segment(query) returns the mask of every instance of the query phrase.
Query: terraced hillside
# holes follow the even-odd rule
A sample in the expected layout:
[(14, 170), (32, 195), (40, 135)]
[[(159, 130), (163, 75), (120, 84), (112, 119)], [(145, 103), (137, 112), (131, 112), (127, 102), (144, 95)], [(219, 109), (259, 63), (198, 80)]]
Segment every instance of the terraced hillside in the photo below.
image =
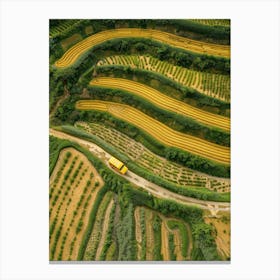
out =
[(62, 58), (55, 63), (55, 67), (68, 67), (75, 63), (75, 62), (81, 55), (94, 46), (102, 43), (105, 41), (118, 38), (125, 38), (129, 37), (134, 38), (150, 38), (154, 40), (158, 41), (183, 49), (198, 53), (228, 57), (230, 56), (230, 50), (228, 46), (222, 45), (213, 44), (201, 42), (178, 36), (157, 30), (152, 30), (132, 28), (128, 29), (123, 28), (121, 29), (117, 29), (104, 31), (91, 36), (78, 43), (67, 51), (62, 57)]
[(129, 80), (117, 78), (101, 77), (102, 78), (95, 79), (90, 82), (90, 86), (95, 86), (111, 88), (120, 89), (128, 91), (145, 99), (161, 108), (184, 115), (191, 118), (195, 119), (204, 124), (214, 126), (228, 131), (230, 128), (230, 119), (219, 115), (212, 114), (208, 112), (201, 110), (163, 94), (156, 90), (143, 84)]
[(116, 117), (133, 124), (146, 132), (159, 141), (169, 146), (176, 147), (200, 156), (208, 158), (215, 161), (227, 164), (230, 162), (230, 156), (229, 149), (226, 147), (216, 145), (216, 144), (205, 141), (186, 134), (181, 133), (173, 130), (161, 123), (146, 115), (130, 106), (106, 101), (88, 100), (81, 100), (76, 103), (76, 108), (80, 110), (95, 110), (108, 112)]
[[(225, 20), (83, 20), (50, 20), (50, 92), (49, 223), (49, 261), (225, 261), (230, 259), (230, 67), (229, 22)], [(127, 174), (122, 174), (108, 163), (113, 155), (128, 167)]]
[(225, 20), (219, 19), (196, 19), (192, 20), (192, 21), (207, 25), (214, 26), (230, 26), (230, 20), (224, 19)]
[(230, 80), (228, 75), (222, 75), (196, 71), (171, 64), (165, 61), (162, 61), (150, 56), (144, 56), (130, 55), (126, 56), (122, 55), (123, 56), (110, 56), (98, 61), (97, 66), (101, 67), (108, 65), (117, 65), (128, 66), (134, 68), (142, 69), (161, 74), (185, 86), (187, 86), (199, 91), (199, 92), (212, 97), (219, 99), (223, 101), (229, 102), (230, 98)]
[(81, 20), (60, 20), (60, 22), (59, 23), (52, 26), (50, 26), (50, 36), (55, 36), (67, 31), (68, 30), (74, 27), (72, 26), (75, 25), (80, 24)]
[(151, 169), (153, 173), (159, 175), (163, 178), (171, 182), (176, 183), (182, 186), (204, 187), (210, 190), (223, 193), (230, 192), (230, 180), (225, 178), (213, 177), (195, 171), (156, 155), (149, 150), (143, 145), (115, 129), (96, 123), (77, 122), (75, 126), (101, 138), (101, 139), (115, 147), (119, 151), (128, 156), (131, 160), (147, 169)]

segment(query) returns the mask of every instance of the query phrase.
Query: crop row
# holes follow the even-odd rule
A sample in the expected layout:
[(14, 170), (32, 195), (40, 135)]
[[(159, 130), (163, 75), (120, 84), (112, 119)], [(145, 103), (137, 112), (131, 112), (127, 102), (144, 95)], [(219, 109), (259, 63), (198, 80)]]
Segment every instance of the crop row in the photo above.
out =
[(229, 26), (230, 24), (230, 20), (228, 19), (192, 19), (191, 21), (197, 22), (205, 25), (216, 26)]
[(173, 130), (160, 122), (129, 106), (111, 102), (92, 100), (81, 100), (76, 103), (76, 108), (80, 110), (98, 110), (108, 112), (114, 116), (130, 123), (143, 130), (163, 144), (181, 149), (188, 152), (225, 164), (229, 164), (230, 160), (230, 153), (228, 147), (220, 146), (210, 142), (185, 134)]
[(190, 259), (190, 257), (192, 246), (192, 238), (191, 233), (186, 229), (189, 225), (180, 220), (172, 220), (157, 212), (145, 207), (136, 207), (134, 211), (134, 215), (136, 231), (137, 251), (137, 260), (185, 260)]
[(102, 200), (100, 206), (99, 206), (93, 229), (90, 236), (87, 246), (85, 251), (84, 260), (95, 260), (97, 256), (97, 251), (99, 247), (101, 238), (103, 234), (106, 234), (106, 230), (105, 233), (103, 230), (104, 218), (107, 212), (107, 209), (109, 205), (112, 200), (112, 193), (109, 192), (108, 191)]
[(230, 119), (220, 115), (215, 114), (202, 110), (183, 102), (168, 96), (153, 88), (141, 83), (126, 79), (119, 78), (103, 77), (90, 81), (90, 86), (102, 87), (127, 91), (135, 95), (145, 99), (158, 107), (193, 119), (203, 124), (217, 127), (226, 131), (230, 131)]
[(128, 55), (123, 55), (117, 56), (118, 55), (104, 58), (97, 63), (97, 66), (115, 65), (119, 65), (128, 66), (132, 68), (136, 68), (156, 72), (165, 76), (181, 84), (192, 88), (206, 95), (228, 102), (230, 101), (230, 79), (228, 75), (213, 74), (211, 73), (195, 71), (168, 63), (168, 62), (159, 60), (155, 58), (150, 56)]
[(117, 38), (132, 38), (130, 37), (139, 38), (148, 38), (165, 43), (183, 49), (198, 53), (228, 57), (230, 56), (230, 51), (229, 46), (206, 43), (201, 41), (197, 41), (165, 32), (157, 30), (148, 29), (126, 28), (116, 29), (103, 31), (88, 37), (82, 41), (76, 44), (67, 51), (55, 64), (58, 68), (64, 67), (68, 67), (75, 63), (75, 61), (79, 58), (90, 49), (96, 45), (100, 44), (108, 40), (111, 40)]
[(77, 122), (76, 125), (79, 129), (83, 129), (89, 133), (97, 136), (113, 146), (122, 153), (125, 154), (136, 163), (145, 168), (152, 170), (154, 174), (160, 175), (163, 178), (170, 181), (175, 182), (183, 186), (194, 186), (205, 187), (211, 190), (215, 190), (218, 192), (230, 192), (230, 181), (226, 179), (213, 178), (194, 171), (190, 169), (177, 164), (158, 156), (133, 139), (116, 130), (97, 123), (93, 123)]
[(67, 32), (68, 30), (73, 28), (73, 25), (78, 23), (82, 20), (64, 20), (64, 21), (59, 23), (59, 25), (51, 27), (50, 30), (50, 34), (51, 36), (55, 36), (63, 32)]
[(58, 161), (57, 165), (52, 174), (50, 180), (50, 256), (52, 260), (61, 260), (76, 259), (77, 257), (79, 244), (81, 241), (88, 219), (92, 204), (95, 197), (94, 193), (96, 188), (96, 182), (100, 182), (98, 178), (94, 178), (93, 169), (85, 157), (74, 150), (65, 149), (60, 154), (61, 160)]

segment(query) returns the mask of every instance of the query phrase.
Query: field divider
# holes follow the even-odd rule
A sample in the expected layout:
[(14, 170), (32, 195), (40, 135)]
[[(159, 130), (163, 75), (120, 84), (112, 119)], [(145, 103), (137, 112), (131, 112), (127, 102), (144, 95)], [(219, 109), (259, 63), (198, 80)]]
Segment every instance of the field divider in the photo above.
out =
[(224, 164), (230, 164), (230, 148), (218, 145), (199, 138), (175, 131), (158, 121), (152, 118), (138, 110), (130, 106), (112, 102), (93, 100), (81, 100), (76, 103), (76, 109), (81, 110), (96, 110), (105, 111), (144, 130), (153, 137), (166, 145), (179, 148), (192, 153)]
[(90, 81), (90, 86), (94, 87), (95, 86), (114, 89), (118, 89), (128, 91), (133, 94), (139, 96), (160, 107), (164, 109), (190, 117), (204, 124), (217, 127), (226, 131), (230, 131), (230, 119), (226, 117), (208, 112), (197, 108), (178, 100), (168, 96), (162, 93), (155, 89), (140, 83), (126, 79), (119, 78), (103, 77)]

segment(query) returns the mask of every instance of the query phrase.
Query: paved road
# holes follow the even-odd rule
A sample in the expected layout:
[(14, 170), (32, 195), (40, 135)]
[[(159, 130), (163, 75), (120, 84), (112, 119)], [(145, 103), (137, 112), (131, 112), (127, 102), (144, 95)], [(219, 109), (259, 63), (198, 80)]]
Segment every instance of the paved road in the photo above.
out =
[[(220, 211), (226, 212), (230, 211), (230, 204), (223, 202), (217, 202), (200, 200), (189, 197), (184, 196), (170, 191), (153, 183), (130, 171), (128, 171), (126, 175), (123, 175), (123, 177), (132, 183), (141, 188), (146, 190), (152, 195), (161, 198), (172, 200), (182, 204), (199, 207), (199, 208), (210, 211), (212, 215), (216, 216)], [(50, 129), (50, 135), (54, 136), (61, 139), (67, 139), (77, 143), (84, 147), (85, 147), (101, 160), (109, 167), (108, 160), (110, 159), (111, 155), (97, 145), (93, 143), (65, 133), (52, 129)], [(120, 174), (116, 172), (120, 177)]]

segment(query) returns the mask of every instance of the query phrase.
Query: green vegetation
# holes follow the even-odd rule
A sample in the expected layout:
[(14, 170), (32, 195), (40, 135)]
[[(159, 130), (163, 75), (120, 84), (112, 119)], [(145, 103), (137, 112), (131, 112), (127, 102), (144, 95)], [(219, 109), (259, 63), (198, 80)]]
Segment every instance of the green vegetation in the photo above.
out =
[(146, 114), (170, 127), (175, 130), (215, 143), (219, 145), (228, 146), (230, 145), (230, 134), (219, 129), (213, 127), (209, 127), (200, 123), (195, 120), (173, 112), (162, 109), (153, 104), (147, 100), (138, 96), (137, 96), (132, 93), (121, 90), (112, 89), (94, 86), (94, 87), (89, 89), (89, 92), (91, 99), (95, 99), (116, 102), (128, 105), (133, 107), (141, 111)]
[(140, 219), (141, 235), (142, 239), (141, 246), (141, 260), (145, 260), (146, 258), (146, 231), (145, 214), (145, 210), (144, 208), (140, 208)]
[(174, 238), (174, 234), (169, 233), (168, 236), (168, 243), (169, 253), (170, 259), (171, 261), (175, 261), (176, 259), (175, 249)]
[[(83, 99), (104, 100), (129, 105), (175, 130), (226, 147), (230, 147), (230, 133), (212, 126), (204, 125), (197, 120), (163, 109), (132, 92), (89, 85), (90, 81), (104, 76), (129, 79), (144, 84), (157, 90), (170, 97), (213, 114), (230, 117), (230, 59), (219, 55), (229, 55), (230, 35), (230, 20), (208, 19), (187, 20), (181, 19), (155, 20), (150, 19), (124, 20), (57, 19), (49, 21), (50, 28), (49, 41), (49, 103), (50, 127), (81, 139), (92, 142), (125, 163), (132, 172), (168, 191), (200, 200), (230, 202), (230, 165), (222, 164), (161, 143), (141, 129), (110, 114), (110, 107), (107, 112), (78, 110), (75, 107), (76, 102)], [(205, 211), (195, 206), (187, 206), (175, 198), (163, 199), (160, 192), (157, 197), (140, 186), (140, 182), (135, 185), (128, 180), (131, 173), (122, 176), (107, 166), (106, 159), (98, 151), (98, 157), (92, 149), (85, 145), (81, 146), (75, 142), (50, 136), (49, 141), (49, 175), (50, 179), (49, 200), (49, 250), (50, 260), (80, 260), (123, 261), (177, 259), (204, 261), (215, 261), (220, 260), (218, 253), (221, 249), (217, 237), (216, 223), (205, 224)], [(106, 30), (132, 28), (155, 29), (191, 39), (205, 45), (204, 54), (192, 52), (148, 38), (126, 38), (110, 39), (87, 50), (69, 67), (62, 63), (55, 64), (71, 46), (92, 35)], [(230, 223), (230, 215), (221, 217), (221, 223)], [(203, 42), (216, 44), (211, 52)], [(223, 234), (230, 234), (228, 228), (222, 229)], [(193, 45), (190, 49), (198, 51)], [(116, 106), (115, 110), (122, 108)]]
[(61, 128), (64, 132), (92, 142), (103, 148), (105, 150), (116, 157), (125, 162), (129, 169), (141, 176), (165, 188), (177, 193), (196, 198), (205, 200), (222, 201), (229, 201), (230, 197), (229, 193), (220, 193), (214, 192), (204, 188), (187, 187), (183, 187), (175, 183), (170, 182), (163, 178), (154, 174), (150, 171), (138, 165), (133, 161), (131, 160), (125, 155), (117, 150), (109, 144), (103, 141), (103, 140), (96, 136), (71, 126), (62, 126)]
[[(135, 127), (130, 124), (116, 118), (112, 116), (107, 113), (99, 112), (87, 112), (87, 121), (92, 122), (99, 122), (103, 119), (107, 125), (118, 128), (118, 130), (141, 143), (157, 155), (162, 156), (170, 160), (182, 165), (201, 172), (215, 176), (219, 177), (228, 178), (230, 175), (230, 167), (189, 153), (176, 148), (168, 147), (158, 142), (148, 134), (138, 128)], [(78, 129), (70, 126), (62, 126), (62, 130), (73, 135), (89, 139), (93, 139), (93, 141), (99, 141), (96, 137)], [(106, 143), (105, 145), (110, 146)], [(109, 150), (105, 148), (105, 150)]]
[[(50, 176), (55, 166), (58, 159), (59, 154), (60, 150), (64, 147), (66, 147), (69, 142), (68, 141), (60, 140), (52, 136), (50, 136), (49, 139), (49, 174)], [(65, 166), (67, 162), (68, 156), (65, 160), (63, 167), (64, 166)], [(61, 172), (62, 174), (62, 169)]]
[(100, 138), (108, 144), (114, 147), (117, 152), (123, 156), (122, 158), (127, 159), (127, 157), (136, 164), (143, 168), (151, 171), (155, 174), (159, 174), (164, 179), (170, 182), (177, 183), (181, 186), (194, 187), (203, 187), (220, 192), (229, 192), (230, 188), (230, 182), (231, 181), (217, 178), (210, 178), (207, 175), (196, 172), (181, 165), (179, 165), (160, 157), (153, 153), (138, 142), (129, 137), (117, 130), (106, 126), (103, 124), (94, 123), (76, 122), (75, 127), (94, 135)]
[(158, 261), (163, 260), (163, 257), (161, 253), (161, 249), (162, 245), (161, 240), (161, 226), (162, 221), (158, 215), (154, 215), (153, 220), (153, 224), (154, 242), (154, 249), (153, 254), (154, 258), (153, 259)]
[(192, 231), (193, 237), (195, 241), (194, 243), (195, 247), (192, 252), (192, 259), (197, 260), (219, 260), (219, 257), (217, 253), (216, 249), (214, 245), (214, 231), (212, 226), (204, 223), (197, 223), (192, 225)]
[(229, 116), (230, 107), (229, 103), (220, 100), (209, 96), (202, 94), (196, 90), (182, 85), (177, 82), (170, 79), (161, 74), (145, 70), (135, 68), (131, 68), (120, 65), (108, 65), (104, 66), (97, 66), (96, 71), (97, 78), (100, 77), (107, 76), (119, 78), (123, 78), (133, 80), (147, 85), (154, 88), (162, 93), (186, 103), (204, 110), (214, 113), (226, 116)]
[(222, 20), (224, 19), (195, 19), (191, 20), (191, 21), (207, 25), (214, 26), (230, 26), (230, 20), (226, 19)]
[(144, 19), (134, 20), (114, 20), (108, 19), (104, 20), (100, 19), (94, 20), (50, 20), (50, 44), (51, 56), (53, 55), (57, 58), (62, 55), (62, 51), (60, 42), (78, 32), (85, 39), (88, 35), (87, 29), (91, 26), (92, 28), (92, 34), (94, 34), (108, 29), (133, 27), (142, 28), (157, 29), (187, 37), (192, 39), (218, 43), (221, 44), (229, 44), (230, 38), (230, 31), (229, 27), (219, 26), (209, 26), (189, 20), (148, 20)]
[(130, 203), (123, 218), (119, 223), (117, 227), (117, 238), (119, 246), (119, 251), (118, 260), (123, 261), (132, 260), (136, 260), (136, 246), (134, 238), (134, 225), (133, 212), (134, 214), (133, 204)]
[[(97, 195), (90, 214), (89, 224), (87, 226), (79, 251), (78, 260), (82, 260), (91, 234), (100, 204), (106, 192), (110, 190), (118, 194), (122, 207), (122, 218), (119, 223), (118, 238), (120, 242), (125, 236), (126, 244), (122, 243), (121, 249), (126, 255), (121, 258), (133, 257), (131, 258), (136, 259), (136, 246), (134, 238), (135, 235), (134, 230), (135, 226), (133, 216), (135, 206), (146, 206), (165, 215), (168, 215), (183, 220), (191, 225), (193, 237), (196, 243), (195, 251), (194, 255), (196, 259), (203, 259), (211, 260), (217, 258), (216, 247), (213, 236), (212, 237), (213, 230), (211, 226), (204, 224), (202, 216), (202, 210), (195, 207), (184, 206), (175, 202), (150, 196), (146, 191), (138, 190), (123, 178), (117, 175), (106, 166), (89, 151), (75, 143), (68, 141), (63, 141), (64, 146), (72, 147), (83, 153), (98, 171), (105, 183), (98, 193)], [(203, 229), (203, 234), (199, 235), (200, 229)], [(62, 141), (57, 139), (58, 143)]]
[(99, 206), (95, 219), (94, 226), (91, 233), (84, 255), (84, 260), (95, 260), (97, 248), (98, 248), (101, 237), (103, 231), (104, 217), (106, 210), (111, 200), (113, 195), (111, 192), (107, 192), (104, 196)]
[(182, 222), (173, 220), (169, 220), (167, 223), (169, 228), (173, 230), (175, 229), (179, 229), (181, 238), (182, 238), (182, 256), (186, 258), (187, 256), (187, 252), (189, 244), (189, 240), (186, 227)]
[(133, 72), (133, 69), (136, 68), (142, 70), (146, 70), (152, 73), (160, 74), (169, 79), (171, 79), (181, 85), (189, 87), (193, 89), (198, 90), (205, 95), (207, 95), (224, 101), (229, 102), (230, 98), (230, 80), (228, 75), (221, 75), (195, 71), (162, 61), (150, 56), (128, 55), (123, 55), (119, 56), (117, 55), (104, 58), (97, 63), (97, 67), (109, 66), (113, 66), (118, 65), (123, 66), (123, 72)]

